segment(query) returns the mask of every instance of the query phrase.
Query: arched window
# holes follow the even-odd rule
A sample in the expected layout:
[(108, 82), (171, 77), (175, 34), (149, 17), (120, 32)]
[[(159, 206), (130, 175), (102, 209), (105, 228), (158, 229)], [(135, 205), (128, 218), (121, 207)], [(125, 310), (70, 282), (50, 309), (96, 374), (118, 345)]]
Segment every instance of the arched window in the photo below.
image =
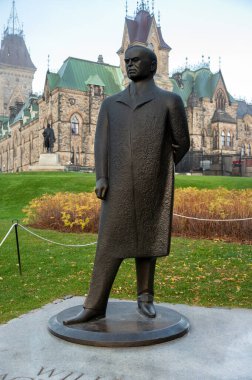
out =
[(231, 147), (231, 135), (229, 130), (227, 133), (226, 145), (227, 147)]
[(71, 133), (74, 134), (79, 134), (79, 121), (76, 115), (73, 115), (71, 118)]
[(222, 131), (221, 136), (221, 146), (224, 147), (225, 146), (226, 138), (225, 133), (226, 132)]
[(213, 132), (213, 149), (218, 149), (218, 133), (215, 129)]
[(224, 93), (221, 89), (219, 89), (216, 96), (216, 109), (219, 110), (223, 110), (224, 112), (225, 108), (226, 100)]

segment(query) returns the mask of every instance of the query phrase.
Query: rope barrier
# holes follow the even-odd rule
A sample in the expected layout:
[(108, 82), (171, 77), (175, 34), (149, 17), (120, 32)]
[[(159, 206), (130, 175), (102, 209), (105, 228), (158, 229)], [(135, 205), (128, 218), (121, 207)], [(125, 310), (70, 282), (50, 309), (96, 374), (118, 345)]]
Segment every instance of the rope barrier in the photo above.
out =
[[(1, 247), (7, 238), (14, 227), (17, 226), (21, 227), (22, 229), (40, 239), (50, 243), (62, 246), (69, 247), (84, 247), (94, 245), (98, 242), (94, 242), (85, 244), (65, 244), (57, 242), (54, 241), (41, 236), (34, 232), (30, 230), (26, 227), (18, 223), (14, 223), (10, 228), (6, 235), (5, 236), (0, 243), (0, 247)], [(248, 218), (227, 219), (211, 219), (205, 218), (191, 217), (175, 213), (173, 213), (173, 216), (191, 220), (205, 221), (212, 222), (236, 222), (252, 220), (252, 217)]]
[(1, 247), (9, 235), (12, 230), (15, 226), (16, 225), (18, 224), (16, 223), (14, 223), (10, 228), (9, 230), (3, 239), (0, 244), (0, 248)]
[(179, 217), (187, 219), (203, 221), (218, 222), (232, 222), (243, 221), (252, 220), (252, 217), (250, 218), (231, 219), (211, 219), (203, 218), (191, 217), (178, 214), (174, 213), (173, 214), (173, 215)]
[(43, 237), (37, 234), (20, 224), (18, 224), (19, 226), (27, 232), (33, 235), (42, 240), (58, 245), (68, 247), (84, 247), (94, 245), (98, 243), (96, 242), (88, 243), (83, 245), (81, 244), (74, 245), (70, 244), (65, 244), (57, 242), (54, 241)]
[(9, 230), (5, 236), (0, 243), (0, 247), (1, 247), (9, 235), (13, 228), (15, 228), (16, 239), (17, 251), (18, 262), (19, 270), (20, 275), (22, 275), (22, 271), (21, 260), (19, 244), (18, 233), (17, 227), (19, 226), (20, 227), (27, 232), (42, 240), (46, 241), (50, 243), (56, 244), (61, 246), (70, 247), (84, 247), (94, 245), (98, 243), (96, 242), (95, 242), (84, 244), (78, 244), (76, 245), (59, 243), (43, 237), (37, 234), (20, 224), (18, 222), (13, 223)]

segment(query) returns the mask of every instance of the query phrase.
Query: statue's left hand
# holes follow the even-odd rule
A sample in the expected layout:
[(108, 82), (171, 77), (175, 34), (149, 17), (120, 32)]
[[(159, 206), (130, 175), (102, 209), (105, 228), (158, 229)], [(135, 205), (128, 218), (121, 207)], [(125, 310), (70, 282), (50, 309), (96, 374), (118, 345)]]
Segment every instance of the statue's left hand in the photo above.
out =
[(95, 194), (96, 192), (97, 198), (104, 200), (106, 197), (107, 192), (108, 188), (108, 182), (107, 178), (100, 178), (96, 183)]

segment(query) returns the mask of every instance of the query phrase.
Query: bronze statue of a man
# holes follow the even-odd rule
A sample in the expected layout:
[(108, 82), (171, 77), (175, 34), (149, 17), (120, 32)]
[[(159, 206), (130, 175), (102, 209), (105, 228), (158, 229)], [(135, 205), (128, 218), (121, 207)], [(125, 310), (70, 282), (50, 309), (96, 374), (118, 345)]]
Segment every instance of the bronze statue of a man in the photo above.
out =
[(45, 128), (43, 132), (44, 142), (44, 146), (46, 149), (47, 153), (52, 153), (53, 147), (56, 140), (55, 137), (54, 131), (50, 124), (48, 122), (47, 127), (48, 128)]
[(174, 164), (178, 163), (189, 149), (189, 135), (185, 111), (181, 98), (176, 94), (162, 90), (156, 86), (153, 78), (157, 67), (157, 58), (153, 51), (142, 46), (136, 45), (128, 48), (125, 53), (125, 61), (127, 74), (131, 82), (125, 90), (104, 100), (99, 115), (96, 132), (95, 143), (96, 187), (97, 197), (103, 200), (102, 204), (97, 249), (90, 289), (82, 311), (74, 318), (64, 321), (65, 324), (81, 323), (104, 317), (111, 288), (122, 260), (126, 258), (135, 258), (137, 279), (138, 311), (146, 317), (153, 318), (157, 315), (153, 304), (154, 290), (154, 277), (156, 258), (169, 255), (173, 204), (174, 182)]

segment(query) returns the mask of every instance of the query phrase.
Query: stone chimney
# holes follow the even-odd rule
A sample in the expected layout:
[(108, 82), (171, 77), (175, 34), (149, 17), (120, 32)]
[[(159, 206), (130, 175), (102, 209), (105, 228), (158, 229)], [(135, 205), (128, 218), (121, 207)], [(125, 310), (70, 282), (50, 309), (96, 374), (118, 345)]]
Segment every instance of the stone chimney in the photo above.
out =
[(102, 63), (103, 64), (104, 63), (103, 58), (104, 57), (100, 54), (98, 57), (97, 63)]

